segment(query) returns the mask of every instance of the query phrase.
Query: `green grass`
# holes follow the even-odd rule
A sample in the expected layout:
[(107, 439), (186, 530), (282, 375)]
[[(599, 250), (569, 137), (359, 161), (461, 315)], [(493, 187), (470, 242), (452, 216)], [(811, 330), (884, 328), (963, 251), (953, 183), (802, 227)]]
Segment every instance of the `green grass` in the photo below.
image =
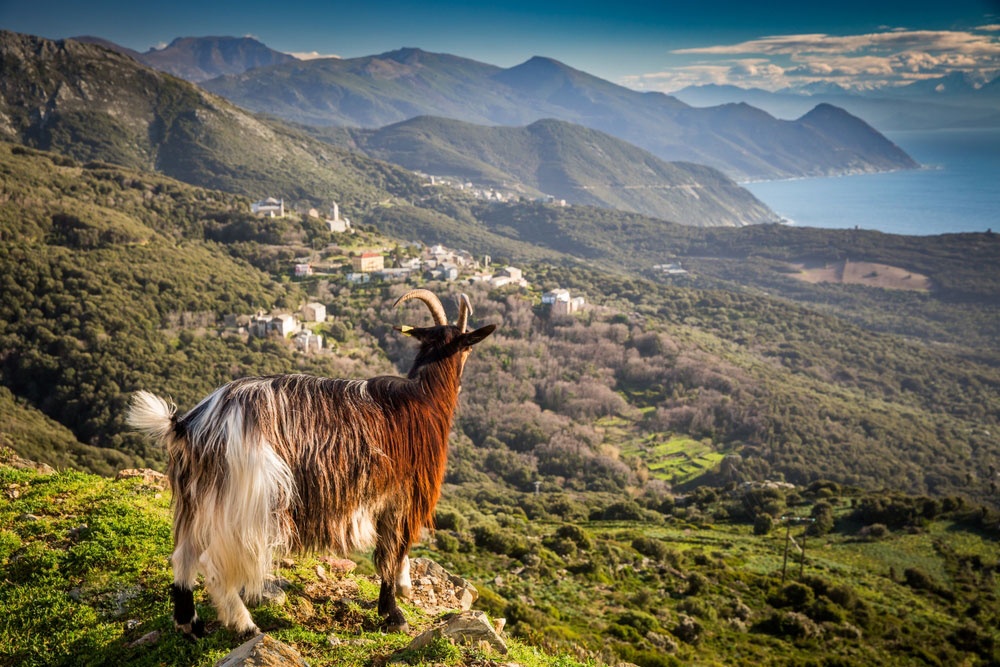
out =
[[(173, 627), (168, 591), (171, 580), (170, 493), (143, 485), (138, 479), (117, 481), (77, 472), (47, 474), (0, 467), (0, 580), (0, 665), (33, 667), (47, 665), (213, 665), (242, 642), (234, 633), (216, 627), (215, 612), (201, 586), (196, 591), (196, 604), (213, 633), (197, 642), (186, 641)], [(306, 556), (279, 573), (289, 580), (288, 599), (284, 606), (264, 605), (251, 609), (257, 624), (277, 639), (294, 646), (312, 665), (363, 666), (393, 660), (412, 665), (491, 665), (507, 659), (474, 647), (457, 647), (439, 640), (421, 651), (402, 652), (413, 638), (402, 633), (380, 633), (376, 604), (379, 583), (368, 573), (316, 580), (316, 559)], [(512, 640), (512, 651), (526, 667), (570, 666), (583, 664), (567, 656), (556, 657)], [(413, 605), (402, 605), (414, 634), (427, 628), (435, 621)]]
[(692, 481), (701, 475), (712, 470), (721, 462), (725, 455), (715, 450), (710, 441), (696, 440), (689, 437), (654, 433), (646, 436), (640, 440), (632, 440), (622, 447), (622, 454), (638, 456), (650, 470), (653, 477), (678, 484)]

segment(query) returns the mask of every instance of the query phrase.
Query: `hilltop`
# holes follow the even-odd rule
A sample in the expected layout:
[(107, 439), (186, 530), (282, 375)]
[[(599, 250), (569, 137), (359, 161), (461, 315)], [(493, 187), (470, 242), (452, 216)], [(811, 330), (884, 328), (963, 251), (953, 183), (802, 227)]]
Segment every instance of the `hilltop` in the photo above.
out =
[(521, 191), (532, 198), (543, 194), (575, 204), (592, 205), (639, 213), (695, 226), (737, 226), (777, 221), (777, 216), (755, 197), (717, 170), (689, 163), (665, 162), (649, 153), (606, 134), (577, 125), (555, 120), (539, 120), (525, 127), (485, 127), (442, 118), (420, 117), (376, 130), (350, 130), (349, 141), (337, 134), (327, 133), (374, 158), (400, 165), (408, 169), (507, 190)]

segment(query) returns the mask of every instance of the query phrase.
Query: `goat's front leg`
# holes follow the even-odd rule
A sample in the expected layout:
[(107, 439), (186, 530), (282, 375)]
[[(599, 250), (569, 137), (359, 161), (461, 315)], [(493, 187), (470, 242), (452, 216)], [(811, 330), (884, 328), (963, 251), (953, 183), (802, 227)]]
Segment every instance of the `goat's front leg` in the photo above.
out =
[[(386, 632), (408, 632), (409, 626), (396, 600), (397, 590), (397, 582), (404, 580), (409, 581), (409, 564), (406, 552), (408, 543), (399, 532), (387, 534), (381, 532), (373, 556), (373, 561), (381, 579), (381, 585), (378, 603), (378, 613), (384, 617), (383, 628)], [(407, 591), (411, 587), (405, 586)]]
[(410, 562), (408, 555), (404, 555), (402, 559), (396, 581), (396, 594), (400, 599), (409, 600), (412, 596), (412, 583), (410, 575)]

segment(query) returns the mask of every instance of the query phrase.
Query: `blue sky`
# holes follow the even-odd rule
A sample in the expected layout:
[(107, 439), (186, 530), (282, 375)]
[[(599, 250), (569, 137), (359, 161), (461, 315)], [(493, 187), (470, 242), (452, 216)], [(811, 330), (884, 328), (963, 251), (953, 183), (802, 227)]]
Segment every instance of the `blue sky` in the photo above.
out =
[(639, 0), (507, 1), (494, 4), (433, 0), (418, 2), (291, 0), (286, 2), (178, 0), (162, 4), (117, 0), (0, 0), (0, 28), (55, 38), (87, 34), (103, 37), (140, 51), (165, 44), (177, 36), (252, 35), (274, 49), (292, 53), (352, 57), (375, 54), (408, 45), (510, 67), (535, 55), (546, 55), (615, 82), (642, 89), (673, 90), (690, 83), (731, 83), (777, 88), (793, 83), (829, 81), (852, 85), (910, 81), (959, 70), (990, 78), (1000, 73), (1000, 0), (843, 0), (839, 2), (749, 2), (745, 0)]

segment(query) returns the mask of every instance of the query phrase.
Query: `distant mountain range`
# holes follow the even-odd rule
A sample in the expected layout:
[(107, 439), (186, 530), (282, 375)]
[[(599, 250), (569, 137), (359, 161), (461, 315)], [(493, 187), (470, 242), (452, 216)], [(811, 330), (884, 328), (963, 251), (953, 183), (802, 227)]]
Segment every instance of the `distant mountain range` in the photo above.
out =
[(906, 86), (865, 91), (851, 91), (838, 86), (816, 85), (781, 90), (773, 92), (757, 88), (745, 88), (715, 84), (687, 87), (671, 94), (692, 106), (707, 107), (737, 103), (750, 104), (780, 118), (797, 118), (820, 102), (835, 105), (863, 119), (881, 131), (923, 130), (1000, 127), (1000, 77), (981, 85), (976, 85), (959, 72), (947, 76), (914, 83)]
[(525, 127), (481, 126), (444, 118), (424, 116), (374, 130), (316, 131), (319, 136), (364, 152), (369, 156), (433, 175), (453, 177), (485, 186), (523, 190), (530, 195), (544, 194), (573, 203), (619, 209), (698, 226), (711, 225), (737, 226), (776, 221), (778, 217), (751, 194), (716, 169), (690, 163), (664, 161), (628, 143), (604, 133), (562, 121), (540, 120)]
[(629, 142), (665, 160), (694, 162), (718, 168), (736, 179), (784, 178), (912, 168), (918, 166), (902, 150), (845, 111), (835, 121), (836, 131), (821, 122), (834, 119), (831, 113), (807, 114), (795, 120), (780, 120), (745, 103), (700, 110), (661, 93), (642, 93), (613, 84), (549, 58), (535, 57), (509, 70), (456, 56), (408, 48), (365, 58), (300, 61), (256, 69), (203, 82), (202, 86), (248, 109), (303, 124), (379, 127), (427, 114), (486, 125), (526, 125), (544, 118), (558, 119), (593, 128)]
[[(732, 226), (776, 220), (776, 215), (744, 189), (716, 170), (696, 165), (671, 165), (608, 135), (557, 121), (539, 123), (531, 128), (487, 128), (438, 119), (423, 119), (376, 132), (355, 130), (336, 141), (322, 141), (281, 121), (259, 118), (187, 82), (150, 69), (130, 57), (97, 45), (67, 40), (60, 42), (0, 31), (0, 138), (63, 153), (85, 162), (99, 160), (145, 170), (154, 170), (189, 183), (257, 197), (269, 195), (316, 203), (332, 200), (369, 206), (392, 195), (417, 204), (431, 194), (419, 177), (385, 160), (440, 174), (474, 174), (486, 180), (504, 180), (575, 202), (629, 210), (694, 226)], [(426, 157), (423, 161), (407, 158), (407, 141)]]
[(273, 50), (253, 38), (219, 37), (178, 38), (162, 49), (152, 49), (141, 53), (98, 37), (82, 36), (73, 38), (77, 41), (97, 44), (123, 53), (150, 67), (196, 83), (223, 75), (238, 74), (250, 69), (296, 61), (294, 56)]

